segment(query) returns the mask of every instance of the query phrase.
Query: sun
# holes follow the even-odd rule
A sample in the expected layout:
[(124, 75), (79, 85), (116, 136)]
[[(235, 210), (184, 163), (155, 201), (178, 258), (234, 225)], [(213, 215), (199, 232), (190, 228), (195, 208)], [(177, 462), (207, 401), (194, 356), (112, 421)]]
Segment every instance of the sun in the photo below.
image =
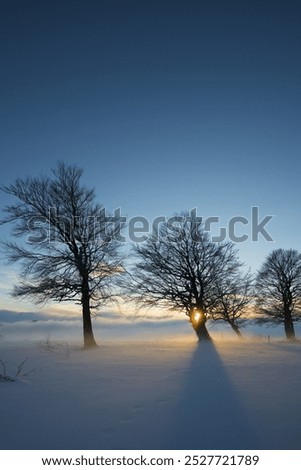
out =
[(196, 308), (195, 308), (191, 314), (190, 317), (191, 323), (195, 326), (196, 326), (200, 323), (201, 319), (204, 315), (204, 314), (200, 309)]

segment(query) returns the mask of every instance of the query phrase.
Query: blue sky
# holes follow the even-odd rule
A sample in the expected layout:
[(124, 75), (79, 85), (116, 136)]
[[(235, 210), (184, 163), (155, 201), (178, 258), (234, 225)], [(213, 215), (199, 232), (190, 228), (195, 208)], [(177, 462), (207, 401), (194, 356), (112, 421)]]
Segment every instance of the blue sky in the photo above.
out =
[[(275, 216), (268, 226), (273, 242), (262, 239), (238, 244), (242, 260), (255, 271), (269, 251), (279, 247), (300, 249), (301, 84), (301, 7), (298, 2), (220, 1), (123, 1), (119, 0), (97, 1), (38, 1), (9, 2), (2, 8), (0, 22), (1, 74), (0, 146), (1, 158), (1, 184), (7, 184), (19, 175), (48, 173), (58, 159), (77, 164), (85, 169), (84, 179), (88, 185), (95, 186), (98, 199), (110, 210), (120, 207), (127, 216), (141, 215), (150, 219), (160, 215), (170, 216), (175, 212), (196, 208), (202, 217), (219, 216), (223, 226), (235, 215), (250, 218), (251, 206), (258, 206), (262, 219), (266, 214)], [(5, 275), (0, 285), (2, 307), (20, 308), (8, 297), (8, 288), (14, 273), (0, 262)], [(7, 202), (6, 196), (1, 195), (1, 207)], [(7, 236), (8, 230), (1, 228), (2, 236)]]

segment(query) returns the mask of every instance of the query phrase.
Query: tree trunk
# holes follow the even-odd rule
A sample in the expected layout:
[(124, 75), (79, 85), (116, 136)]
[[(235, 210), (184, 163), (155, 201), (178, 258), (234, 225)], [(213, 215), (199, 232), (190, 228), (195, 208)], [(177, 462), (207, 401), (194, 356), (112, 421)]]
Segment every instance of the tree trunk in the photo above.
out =
[(288, 340), (295, 340), (295, 333), (293, 321), (290, 312), (289, 315), (287, 314), (284, 319), (284, 323), (285, 333)]
[(209, 333), (206, 327), (206, 318), (204, 314), (202, 313), (198, 315), (197, 319), (193, 318), (193, 312), (190, 316), (190, 322), (197, 336), (199, 341), (211, 341), (211, 338)]
[(199, 341), (205, 341), (203, 340), (209, 341), (213, 340), (212, 339), (206, 327), (205, 323), (202, 324), (195, 327), (194, 328)]
[(92, 348), (97, 346), (97, 344), (94, 338), (92, 327), (91, 315), (90, 308), (90, 301), (89, 290), (88, 286), (83, 286), (82, 293), (82, 305), (83, 325), (84, 347), (85, 349)]
[(243, 338), (243, 336), (239, 329), (239, 328), (235, 323), (229, 322), (231, 327), (235, 333), (236, 333), (239, 338)]

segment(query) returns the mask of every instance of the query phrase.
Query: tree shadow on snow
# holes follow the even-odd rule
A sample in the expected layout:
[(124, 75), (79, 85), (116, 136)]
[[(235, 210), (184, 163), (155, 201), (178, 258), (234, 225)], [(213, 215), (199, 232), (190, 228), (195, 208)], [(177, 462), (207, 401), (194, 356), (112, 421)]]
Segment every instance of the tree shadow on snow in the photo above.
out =
[(213, 342), (199, 344), (195, 349), (179, 401), (174, 411), (174, 415), (166, 430), (167, 436), (166, 449), (181, 449), (185, 450), (210, 449), (222, 449), (226, 450), (235, 449), (260, 449), (259, 440), (251, 426), (237, 394), (215, 347)]

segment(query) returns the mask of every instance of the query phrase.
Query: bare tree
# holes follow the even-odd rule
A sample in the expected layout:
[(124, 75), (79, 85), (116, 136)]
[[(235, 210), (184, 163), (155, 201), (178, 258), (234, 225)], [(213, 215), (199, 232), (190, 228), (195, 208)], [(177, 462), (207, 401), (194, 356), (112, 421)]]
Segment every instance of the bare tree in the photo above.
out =
[(22, 268), (21, 276), (22, 280), (13, 290), (13, 297), (31, 297), (38, 303), (50, 300), (79, 302), (82, 307), (84, 342), (86, 348), (96, 345), (92, 329), (91, 310), (110, 299), (112, 295), (112, 281), (121, 271), (121, 260), (118, 253), (117, 235), (120, 229), (120, 221), (106, 216), (104, 208), (95, 202), (95, 194), (93, 189), (87, 189), (81, 182), (82, 170), (75, 166), (68, 166), (59, 162), (51, 177), (29, 177), (17, 180), (8, 186), (2, 187), (2, 190), (18, 199), (16, 203), (5, 207), (6, 217), (1, 223), (12, 223), (12, 235), (23, 238), (21, 243), (3, 241), (9, 262), (21, 262)]
[(194, 214), (185, 213), (171, 219), (165, 224), (161, 224), (158, 231), (151, 236), (141, 245), (137, 245), (134, 249), (137, 258), (137, 262), (132, 271), (129, 292), (139, 304), (147, 306), (161, 306), (185, 312), (199, 339), (211, 339), (206, 326), (206, 322), (220, 303), (220, 293), (218, 288), (222, 280), (237, 273), (241, 265), (232, 243), (213, 243), (209, 236)]
[(281, 249), (277, 249), (268, 255), (257, 275), (256, 281), (257, 303), (261, 317), (258, 322), (267, 322), (282, 323), (284, 326), (286, 337), (291, 340), (295, 339), (294, 321), (301, 320), (301, 255), (298, 251), (291, 249), (287, 250)]
[(212, 318), (215, 320), (222, 320), (228, 323), (236, 334), (240, 337), (242, 336), (240, 328), (246, 320), (248, 314), (248, 310), (253, 300), (253, 288), (252, 277), (250, 273), (244, 274), (237, 272), (235, 274), (231, 274), (225, 278), (220, 280), (221, 283), (217, 286), (219, 294), (219, 300), (216, 305), (212, 310)]

